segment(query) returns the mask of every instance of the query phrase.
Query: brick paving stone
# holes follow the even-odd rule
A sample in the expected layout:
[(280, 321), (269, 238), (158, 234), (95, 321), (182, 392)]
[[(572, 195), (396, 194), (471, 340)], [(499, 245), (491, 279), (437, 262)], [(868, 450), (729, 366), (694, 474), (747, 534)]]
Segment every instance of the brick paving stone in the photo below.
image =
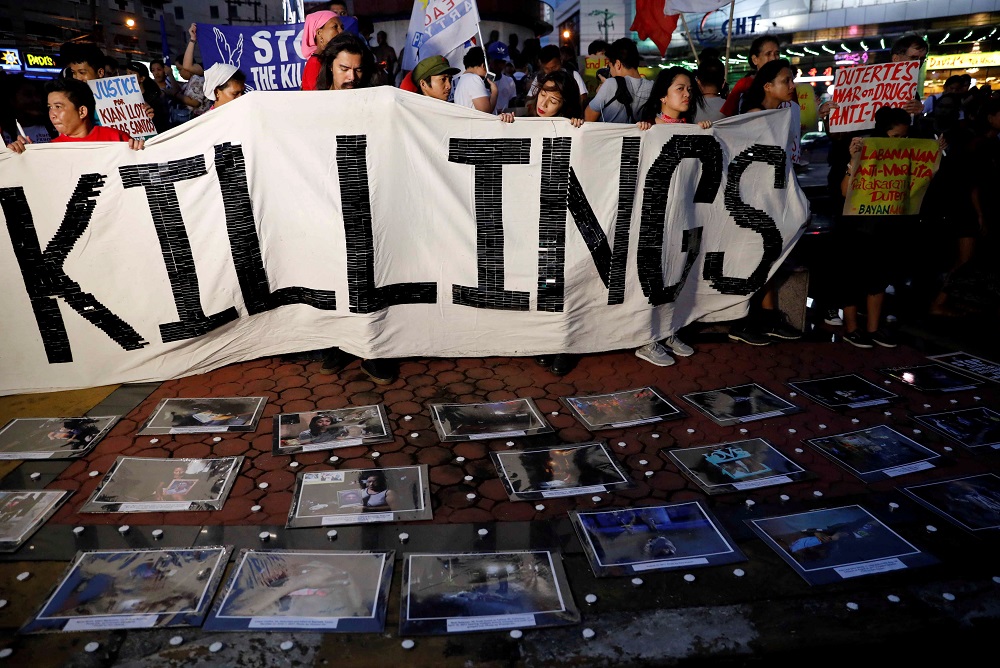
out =
[(268, 483), (269, 487), (266, 491), (268, 495), (276, 492), (293, 488), (296, 476), (294, 473), (284, 470), (272, 470), (265, 473), (255, 480), (258, 486), (264, 482)]
[(461, 467), (456, 465), (440, 465), (429, 469), (429, 475), (431, 483), (442, 486), (450, 486), (462, 483), (465, 473)]
[(507, 390), (490, 391), (486, 396), (487, 400), (490, 402), (510, 401), (518, 398), (514, 392)]
[(209, 445), (202, 443), (194, 443), (177, 447), (173, 451), (172, 458), (206, 458), (213, 454), (212, 449)]
[(465, 376), (471, 379), (480, 380), (492, 378), (496, 375), (495, 370), (480, 366), (471, 366), (465, 370)]
[(395, 452), (391, 453), (383, 453), (379, 459), (379, 465), (384, 467), (403, 466), (409, 466), (419, 463), (413, 455), (400, 452)]
[(431, 466), (435, 466), (454, 460), (454, 455), (449, 448), (441, 446), (430, 446), (419, 449), (416, 458), (419, 463)]
[(449, 521), (455, 523), (476, 523), (489, 522), (493, 520), (494, 516), (490, 511), (479, 508), (467, 508), (456, 510), (450, 514)]
[(594, 435), (583, 427), (579, 426), (578, 422), (574, 421), (570, 426), (564, 427), (558, 430), (559, 437), (563, 442), (572, 443), (580, 443), (598, 439), (603, 439), (604, 435)]
[(425, 363), (410, 361), (400, 363), (399, 372), (400, 376), (406, 379), (408, 385), (413, 385), (410, 381), (412, 377), (422, 374), (425, 374), (428, 370), (429, 366)]
[(529, 521), (535, 518), (536, 512), (533, 503), (529, 502), (508, 502), (498, 503), (492, 510), (492, 514), (493, 518), (499, 521)]
[(480, 396), (476, 392), (477, 388), (473, 384), (462, 382), (460, 383), (454, 383), (445, 386), (445, 391), (449, 394), (457, 396), (462, 395), (468, 395), (478, 397)]
[(436, 370), (432, 369), (428, 369), (429, 373), (437, 378), (437, 382), (441, 384), (445, 384), (465, 382), (467, 377), (463, 372), (450, 369), (440, 369)]
[(503, 484), (499, 478), (494, 477), (480, 482), (478, 486), (478, 494), (485, 498), (497, 501), (507, 501), (509, 497), (504, 488)]
[(338, 395), (334, 396), (326, 396), (318, 398), (315, 403), (315, 410), (334, 410), (344, 408), (348, 406), (349, 402), (347, 397), (343, 395)]
[(434, 385), (437, 383), (437, 379), (432, 375), (422, 374), (406, 377), (407, 386), (418, 388)]
[(382, 403), (382, 395), (375, 391), (363, 392), (354, 394), (350, 396), (350, 403), (355, 406), (373, 405)]

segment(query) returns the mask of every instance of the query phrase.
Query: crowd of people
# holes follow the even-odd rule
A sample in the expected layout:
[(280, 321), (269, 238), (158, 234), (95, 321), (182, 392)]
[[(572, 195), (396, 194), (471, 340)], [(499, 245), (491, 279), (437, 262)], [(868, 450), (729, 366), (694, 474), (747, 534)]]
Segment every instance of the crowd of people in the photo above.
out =
[[(749, 57), (751, 72), (727, 91), (726, 69), (717, 50), (704, 49), (695, 72), (681, 67), (664, 68), (653, 80), (640, 75), (641, 57), (632, 38), (592, 42), (587, 52), (605, 57), (610, 65), (598, 73), (599, 84), (592, 96), (578, 70), (574, 50), (526, 39), (522, 49), (515, 33), (504, 44), (495, 30), (486, 44), (467, 50), (459, 68), (440, 55), (423, 58), (410, 72), (401, 70), (402, 52), (398, 56), (381, 31), (371, 47), (372, 21), (349, 16), (343, 3), (334, 2), (306, 16), (301, 46), (304, 59), (301, 90), (330, 92), (390, 84), (448, 104), (456, 104), (514, 123), (515, 115), (567, 118), (575, 128), (594, 122), (633, 124), (644, 131), (658, 124), (694, 123), (703, 131), (725, 117), (784, 108), (798, 109), (793, 66), (780, 56), (778, 39), (768, 34), (753, 41)], [(122, 67), (92, 46), (67, 45), (62, 54), (64, 73), (44, 88), (35, 80), (8, 77), (0, 125), (7, 148), (18, 153), (34, 142), (120, 141), (140, 150), (144, 142), (96, 123), (94, 96), (86, 81), (120, 73), (136, 73), (149, 117), (159, 131), (193, 120), (244, 95), (247, 76), (233, 65), (218, 63), (206, 69), (195, 61), (198, 32), (193, 23), (179, 70), (185, 82), (179, 83), (162, 60)], [(958, 277), (997, 218), (997, 206), (987, 187), (999, 176), (1000, 99), (987, 87), (970, 90), (969, 81), (955, 76), (947, 82), (945, 92), (922, 102), (916, 98), (901, 108), (879, 110), (873, 137), (936, 137), (947, 154), (926, 198), (926, 216), (953, 236), (954, 258), (946, 274)], [(882, 300), (891, 282), (907, 278), (898, 258), (907, 221), (844, 217), (837, 225), (838, 246), (832, 266), (835, 286), (827, 305), (843, 311), (843, 320), (827, 317), (830, 324), (844, 324), (844, 341), (862, 348), (897, 345), (882, 319)], [(779, 309), (774, 278), (752, 298), (749, 315), (729, 328), (729, 339), (756, 346), (802, 338)], [(830, 184), (834, 196), (843, 197), (860, 149), (859, 133), (832, 136)], [(695, 350), (675, 336), (640, 347), (634, 354), (653, 365), (668, 366)], [(892, 46), (893, 61), (924, 59), (929, 48), (921, 37), (904, 36)], [(392, 383), (398, 372), (393, 360), (362, 360), (362, 368), (376, 383)], [(337, 373), (350, 359), (338, 348), (313, 352), (325, 373)], [(565, 353), (535, 358), (558, 376), (571, 372), (579, 357)], [(947, 284), (930, 307), (941, 314), (950, 312)], [(819, 118), (826, 118), (837, 105), (829, 101), (819, 107)]]

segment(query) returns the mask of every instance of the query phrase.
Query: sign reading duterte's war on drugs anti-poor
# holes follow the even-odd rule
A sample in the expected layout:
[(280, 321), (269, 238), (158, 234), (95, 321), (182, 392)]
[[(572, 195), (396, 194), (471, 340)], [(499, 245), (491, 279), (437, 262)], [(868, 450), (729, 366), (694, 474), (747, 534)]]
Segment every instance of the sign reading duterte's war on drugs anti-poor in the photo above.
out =
[(121, 144), (32, 145), (23, 155), (0, 151), (0, 304), (3, 352), (0, 356), (0, 394), (166, 379), (210, 370), (228, 363), (336, 345), (355, 355), (372, 358), (580, 353), (633, 348), (666, 336), (693, 320), (718, 321), (745, 315), (747, 302), (791, 250), (809, 214), (786, 151), (790, 113), (780, 109), (721, 121), (707, 131), (692, 125), (656, 126), (645, 133), (630, 125), (586, 124), (580, 129), (563, 120), (517, 118), (515, 123), (389, 87), (322, 94), (303, 92), (251, 93), (133, 151)]
[(830, 112), (830, 131), (835, 132), (849, 132), (874, 128), (874, 116), (877, 110), (883, 106), (902, 107), (916, 97), (920, 66), (919, 61), (905, 61), (873, 65), (844, 67), (836, 71), (832, 101), (840, 106)]
[(100, 125), (117, 129), (134, 138), (146, 139), (157, 134), (153, 121), (147, 116), (142, 92), (136, 74), (104, 78), (87, 81), (95, 96), (97, 114)]

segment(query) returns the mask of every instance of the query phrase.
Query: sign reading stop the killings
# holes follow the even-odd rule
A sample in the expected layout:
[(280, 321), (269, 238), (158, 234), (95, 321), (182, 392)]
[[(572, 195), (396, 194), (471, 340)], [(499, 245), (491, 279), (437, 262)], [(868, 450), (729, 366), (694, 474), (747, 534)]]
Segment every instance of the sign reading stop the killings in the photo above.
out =
[(874, 128), (874, 115), (882, 106), (901, 107), (916, 98), (920, 66), (919, 61), (906, 61), (864, 66), (844, 67), (837, 71), (834, 84), (833, 101), (840, 105), (830, 113), (830, 128), (832, 132), (849, 132)]

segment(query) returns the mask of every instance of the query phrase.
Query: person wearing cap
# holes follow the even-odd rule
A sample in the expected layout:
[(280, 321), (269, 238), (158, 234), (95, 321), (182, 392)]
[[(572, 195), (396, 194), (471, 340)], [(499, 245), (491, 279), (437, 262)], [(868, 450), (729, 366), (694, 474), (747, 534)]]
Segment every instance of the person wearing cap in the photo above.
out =
[(487, 48), (487, 55), (489, 62), (489, 69), (494, 74), (496, 86), (498, 91), (496, 104), (493, 113), (497, 114), (508, 109), (512, 100), (517, 96), (516, 86), (511, 76), (505, 75), (504, 71), (508, 64), (512, 64), (507, 45), (502, 42), (495, 42)]
[(205, 78), (204, 91), (206, 98), (214, 101), (210, 109), (215, 109), (240, 97), (244, 94), (246, 79), (245, 74), (235, 66), (224, 63), (217, 63), (205, 70)]
[[(128, 142), (129, 148), (140, 151), (144, 146), (143, 139), (133, 139), (127, 134), (114, 128), (96, 125), (96, 101), (90, 86), (81, 80), (59, 78), (49, 83), (46, 88), (49, 120), (60, 134), (50, 143), (93, 142)], [(29, 138), (20, 136), (6, 148), (16, 153), (23, 153), (26, 145), (33, 143)]]
[(411, 74), (413, 82), (419, 92), (423, 95), (444, 101), (448, 100), (451, 92), (452, 84), (452, 77), (461, 71), (457, 68), (451, 67), (447, 59), (439, 54), (424, 59), (418, 62)]
[(485, 56), (482, 47), (475, 47), (466, 52), (462, 62), (466, 68), (465, 72), (452, 78), (452, 97), (455, 104), (487, 113), (492, 113), (496, 107), (499, 92), (496, 83), (487, 77), (487, 70)]
[(340, 16), (329, 11), (318, 11), (307, 15), (305, 19), (301, 44), (302, 57), (307, 61), (303, 69), (301, 85), (301, 90), (317, 90), (316, 80), (321, 70), (321, 64), (319, 55), (330, 41), (345, 30)]

